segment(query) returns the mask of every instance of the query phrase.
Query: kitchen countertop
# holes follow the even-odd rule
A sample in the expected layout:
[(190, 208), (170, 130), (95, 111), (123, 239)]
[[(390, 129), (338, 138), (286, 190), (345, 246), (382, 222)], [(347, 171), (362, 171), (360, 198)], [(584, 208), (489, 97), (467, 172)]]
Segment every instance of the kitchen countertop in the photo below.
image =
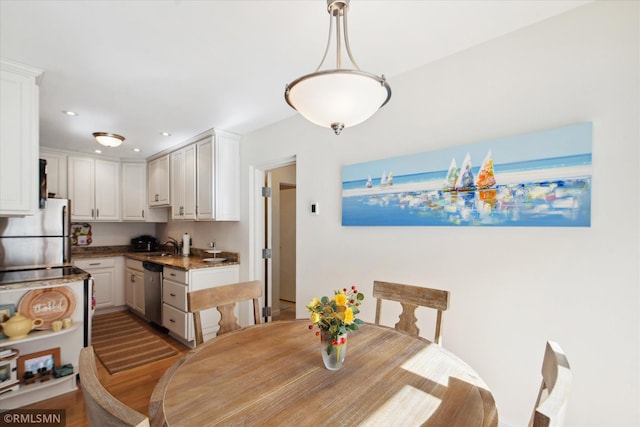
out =
[(27, 288), (45, 288), (65, 285), (71, 283), (87, 279), (90, 276), (82, 270), (71, 266), (37, 269), (22, 271), (17, 270), (0, 272), (0, 290), (7, 290)]
[(239, 258), (237, 253), (229, 252), (223, 252), (215, 255), (216, 258), (227, 258), (227, 261), (212, 263), (203, 260), (207, 258), (213, 258), (214, 256), (201, 249), (194, 248), (191, 255), (187, 257), (180, 255), (161, 256), (161, 254), (167, 254), (171, 251), (157, 252), (137, 252), (131, 251), (129, 246), (110, 246), (108, 247), (101, 247), (73, 248), (72, 255), (72, 260), (83, 259), (123, 256), (127, 258), (142, 261), (148, 261), (168, 267), (184, 270), (229, 266), (232, 265), (239, 265)]

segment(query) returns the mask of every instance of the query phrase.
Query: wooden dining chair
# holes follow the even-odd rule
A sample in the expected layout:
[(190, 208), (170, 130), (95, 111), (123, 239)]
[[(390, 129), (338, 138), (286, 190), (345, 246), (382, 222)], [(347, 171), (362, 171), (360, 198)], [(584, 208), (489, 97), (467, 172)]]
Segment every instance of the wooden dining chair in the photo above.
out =
[(382, 300), (389, 300), (399, 302), (402, 307), (402, 311), (399, 317), (399, 321), (395, 325), (395, 329), (402, 331), (411, 335), (418, 336), (420, 331), (416, 324), (417, 320), (415, 312), (418, 306), (428, 307), (437, 310), (437, 315), (434, 340), (436, 344), (441, 345), (441, 334), (442, 312), (447, 310), (449, 302), (449, 291), (435, 289), (417, 286), (378, 281), (374, 281), (373, 292), (373, 296), (377, 298), (376, 305), (375, 323), (380, 324)]
[(532, 416), (529, 423), (529, 427), (540, 427), (563, 426), (569, 394), (571, 388), (572, 374), (568, 360), (562, 349), (556, 342), (547, 341), (542, 367), (542, 381)]
[(116, 427), (134, 426), (145, 427), (149, 426), (149, 420), (147, 416), (129, 407), (117, 399), (106, 390), (98, 379), (93, 346), (89, 346), (81, 350), (79, 360), (79, 370), (80, 382), (84, 400), (89, 425), (95, 427), (109, 426)]
[(219, 323), (219, 329), (216, 335), (220, 335), (241, 328), (234, 314), (235, 303), (253, 299), (253, 311), (255, 324), (259, 324), (260, 320), (259, 299), (262, 295), (262, 282), (257, 280), (214, 287), (190, 292), (187, 295), (188, 311), (193, 313), (196, 345), (201, 345), (204, 341), (200, 311), (216, 307), (221, 316)]

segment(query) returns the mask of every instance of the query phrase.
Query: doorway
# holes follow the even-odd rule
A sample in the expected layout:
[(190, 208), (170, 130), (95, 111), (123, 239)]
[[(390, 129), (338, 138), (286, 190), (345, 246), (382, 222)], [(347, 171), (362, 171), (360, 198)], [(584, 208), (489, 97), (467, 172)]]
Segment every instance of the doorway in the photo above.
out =
[(271, 232), (270, 244), (268, 235), (265, 241), (272, 250), (271, 293), (272, 320), (290, 320), (295, 319), (296, 306), (296, 180), (296, 168), (295, 164), (267, 170), (265, 180), (270, 183), (272, 190), (271, 209), (265, 208), (265, 227), (266, 233)]
[[(296, 167), (295, 156), (260, 166), (251, 167), (254, 178), (250, 190), (256, 197), (251, 204), (251, 209), (253, 218), (250, 232), (252, 245), (250, 261), (253, 266), (253, 277), (264, 280), (264, 306), (271, 308), (270, 314), (263, 321), (294, 319), (296, 315), (296, 204)], [(270, 187), (271, 193), (270, 197), (263, 197), (260, 187)], [(263, 259), (265, 248), (270, 249), (271, 256)], [(284, 298), (281, 302), (281, 294)]]

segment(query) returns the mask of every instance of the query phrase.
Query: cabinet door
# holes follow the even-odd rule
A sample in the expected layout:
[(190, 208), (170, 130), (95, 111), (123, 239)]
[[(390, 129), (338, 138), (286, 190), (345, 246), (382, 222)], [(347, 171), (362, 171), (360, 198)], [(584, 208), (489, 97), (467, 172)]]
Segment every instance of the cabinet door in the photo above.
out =
[(115, 268), (100, 268), (96, 269), (87, 270), (91, 275), (95, 282), (96, 309), (116, 306), (115, 297)]
[(213, 138), (210, 137), (197, 143), (197, 209), (197, 218), (200, 220), (208, 220), (215, 219), (214, 210), (214, 184), (213, 165), (214, 159)]
[(133, 296), (133, 304), (132, 306), (135, 310), (144, 315), (145, 313), (145, 293), (144, 295), (145, 288), (144, 277), (144, 273), (136, 270), (132, 270)]
[(90, 221), (95, 219), (95, 199), (94, 195), (95, 183), (94, 159), (85, 157), (68, 157), (68, 195), (71, 200), (71, 220), (81, 220)]
[(178, 150), (171, 153), (171, 191), (172, 197), (171, 206), (171, 215), (172, 219), (182, 219), (182, 215), (184, 208), (184, 182), (185, 178), (184, 165), (184, 150)]
[(150, 161), (148, 165), (149, 169), (149, 179), (148, 198), (149, 206), (168, 206), (170, 203), (170, 158), (168, 154), (159, 158)]
[(33, 215), (38, 208), (39, 168), (38, 163), (39, 141), (38, 119), (39, 115), (39, 90), (35, 79), (43, 72), (9, 61), (2, 60), (0, 75), (0, 141), (0, 215)]
[(196, 157), (197, 149), (196, 144), (193, 144), (184, 148), (184, 206), (182, 218), (185, 219), (196, 219)]
[(215, 215), (216, 220), (240, 220), (240, 207), (239, 188), (240, 182), (239, 169), (240, 165), (239, 152), (239, 142), (237, 138), (225, 135), (216, 136), (215, 151)]
[(54, 193), (56, 198), (67, 198), (67, 155), (62, 153), (40, 149), (40, 158), (47, 160), (47, 193)]
[(125, 274), (125, 281), (124, 283), (125, 287), (124, 292), (125, 304), (129, 307), (133, 309), (135, 307), (134, 298), (134, 288), (136, 279), (135, 275), (135, 271), (127, 267)]
[(221, 133), (198, 142), (197, 206), (198, 220), (239, 220), (239, 142), (236, 136), (230, 136)]
[(146, 165), (143, 163), (122, 163), (122, 217), (123, 221), (145, 221), (146, 209)]
[(121, 217), (120, 214), (120, 163), (111, 161), (95, 160), (95, 219), (99, 221), (119, 221)]

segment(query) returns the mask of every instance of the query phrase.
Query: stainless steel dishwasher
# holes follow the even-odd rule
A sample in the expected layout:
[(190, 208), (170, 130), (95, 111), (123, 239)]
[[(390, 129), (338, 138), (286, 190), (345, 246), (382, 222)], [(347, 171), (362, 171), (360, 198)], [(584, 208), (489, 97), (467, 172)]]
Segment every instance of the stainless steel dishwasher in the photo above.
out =
[(144, 272), (144, 286), (145, 308), (145, 316), (149, 321), (162, 327), (162, 273), (163, 269), (162, 265), (146, 261), (143, 262)]

